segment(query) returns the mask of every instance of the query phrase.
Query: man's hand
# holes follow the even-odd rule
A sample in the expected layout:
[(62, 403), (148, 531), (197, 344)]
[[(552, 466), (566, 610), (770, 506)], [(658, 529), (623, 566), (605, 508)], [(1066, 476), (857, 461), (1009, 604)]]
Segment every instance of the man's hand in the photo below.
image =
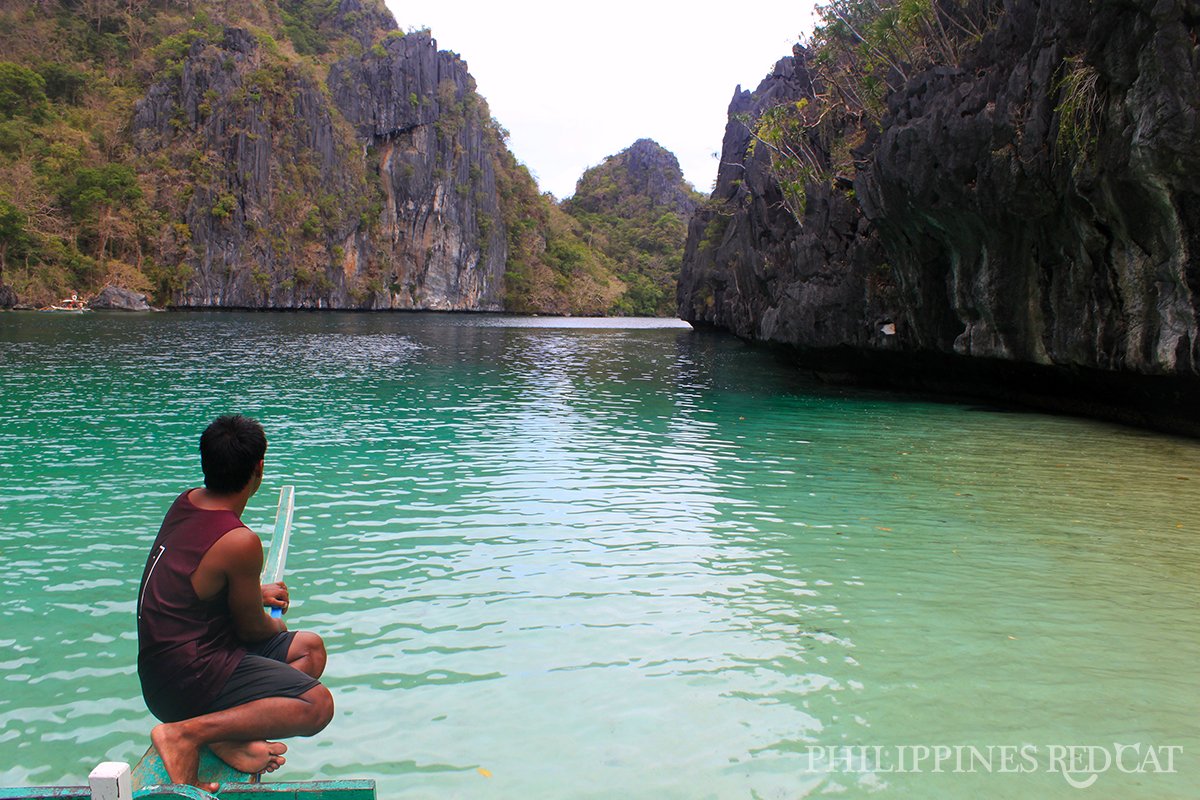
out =
[(293, 603), (288, 599), (288, 589), (287, 584), (281, 581), (277, 583), (263, 583), (263, 606), (266, 608), (279, 608), (283, 614), (288, 614), (288, 606)]
[(282, 613), (286, 614), (290, 604), (289, 595), (287, 588), (284, 582), (280, 582), (269, 584), (263, 584), (261, 587), (262, 599), (262, 606), (270, 608), (280, 608)]

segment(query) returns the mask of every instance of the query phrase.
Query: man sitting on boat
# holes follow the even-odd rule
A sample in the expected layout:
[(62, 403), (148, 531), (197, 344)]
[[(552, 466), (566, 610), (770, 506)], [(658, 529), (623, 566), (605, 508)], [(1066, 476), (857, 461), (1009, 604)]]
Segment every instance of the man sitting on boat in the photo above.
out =
[(231, 766), (246, 773), (270, 772), (282, 765), (287, 746), (273, 739), (316, 734), (328, 724), (333, 714), (332, 694), (318, 680), (327, 662), (323, 640), (313, 632), (289, 632), (282, 618), (271, 618), (263, 606), (288, 608), (288, 592), (283, 583), (259, 585), (264, 556), (262, 542), (239, 519), (248, 501), (261, 485), (267, 440), (260, 424), (239, 414), (219, 417), (203, 433), (199, 442), (205, 487), (187, 490), (176, 499), (166, 516), (146, 562), (138, 598), (139, 676), (147, 707), (163, 722), (152, 730), (151, 739), (174, 783), (199, 785), (197, 771), (201, 749), (206, 746)]

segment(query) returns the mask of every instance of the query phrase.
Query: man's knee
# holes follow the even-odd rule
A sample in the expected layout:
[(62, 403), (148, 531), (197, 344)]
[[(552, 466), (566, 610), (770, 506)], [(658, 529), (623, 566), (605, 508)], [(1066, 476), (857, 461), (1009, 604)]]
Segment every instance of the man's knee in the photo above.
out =
[(306, 631), (301, 631), (296, 633), (289, 647), (287, 657), (288, 663), (314, 678), (320, 678), (323, 673), (327, 659), (327, 655), (323, 641), (319, 635)]
[(301, 697), (307, 701), (309, 708), (307, 721), (310, 732), (303, 735), (313, 735), (324, 729), (332, 719), (334, 712), (334, 704), (332, 696), (328, 689), (323, 685), (318, 685)]

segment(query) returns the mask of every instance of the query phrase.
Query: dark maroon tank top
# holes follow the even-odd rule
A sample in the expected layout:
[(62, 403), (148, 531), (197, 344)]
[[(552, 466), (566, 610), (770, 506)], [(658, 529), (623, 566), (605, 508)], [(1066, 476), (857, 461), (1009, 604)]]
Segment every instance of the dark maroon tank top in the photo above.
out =
[(175, 721), (202, 714), (226, 683), (245, 652), (234, 631), (227, 601), (227, 588), (208, 601), (198, 599), (190, 578), (211, 546), (228, 532), (244, 525), (234, 512), (202, 509), (190, 503), (188, 490), (179, 496), (168, 511), (147, 560), (139, 590), (137, 610), (139, 648), (138, 671), (146, 706), (162, 721)]

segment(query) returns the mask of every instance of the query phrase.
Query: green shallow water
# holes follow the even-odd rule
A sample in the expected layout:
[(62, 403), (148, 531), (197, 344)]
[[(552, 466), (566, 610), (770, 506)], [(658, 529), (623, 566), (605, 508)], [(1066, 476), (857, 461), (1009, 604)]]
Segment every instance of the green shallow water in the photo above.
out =
[[(194, 443), (208, 419), (233, 409), (261, 418), (270, 438), (265, 484), (244, 519), (269, 533), (279, 484), (295, 484), (298, 504), (287, 580), (295, 593), (290, 625), (319, 631), (332, 653), (326, 678), (337, 699), (338, 716), (320, 737), (295, 741), (283, 777), (375, 777), (383, 798), (441, 798), (1196, 797), (1200, 778), (1200, 443), (1084, 421), (811, 386), (767, 354), (732, 339), (640, 321), (594, 322), (449, 315), (10, 315), (0, 319), (0, 785), (80, 783), (99, 760), (136, 760), (152, 726), (135, 678), (134, 598), (145, 554), (170, 499), (200, 479)], [(1082, 795), (1055, 768), (1054, 745), (1179, 747), (1171, 773), (1104, 771)], [(1000, 761), (900, 772), (901, 746), (1032, 747), (1026, 772), (1004, 772)], [(880, 747), (867, 761), (832, 763), (813, 756), (812, 746)]]

